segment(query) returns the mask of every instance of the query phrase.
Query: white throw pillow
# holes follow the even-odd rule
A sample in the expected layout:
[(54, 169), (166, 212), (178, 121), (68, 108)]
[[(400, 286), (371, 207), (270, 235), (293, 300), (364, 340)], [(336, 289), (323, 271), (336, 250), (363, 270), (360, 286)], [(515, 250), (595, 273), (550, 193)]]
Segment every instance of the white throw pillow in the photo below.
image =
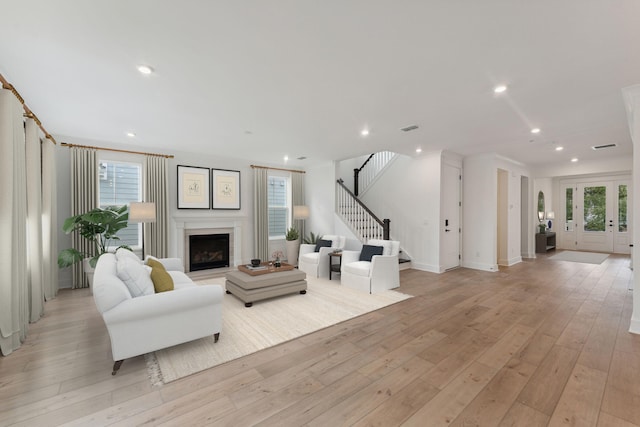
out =
[(142, 265), (139, 261), (128, 257), (123, 257), (117, 261), (117, 275), (125, 284), (134, 298), (139, 296), (155, 294), (155, 290), (147, 266)]
[(123, 248), (118, 248), (120, 249), (117, 249), (115, 254), (118, 261), (122, 259), (128, 258), (137, 262), (142, 265), (142, 260), (133, 252), (127, 249)]

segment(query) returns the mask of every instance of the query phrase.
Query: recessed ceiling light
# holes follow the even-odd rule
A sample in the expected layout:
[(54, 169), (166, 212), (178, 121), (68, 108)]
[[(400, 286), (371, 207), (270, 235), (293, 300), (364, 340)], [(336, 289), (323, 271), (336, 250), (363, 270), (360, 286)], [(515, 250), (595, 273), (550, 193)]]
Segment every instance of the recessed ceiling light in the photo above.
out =
[(153, 68), (147, 65), (139, 65), (137, 68), (140, 73), (147, 75), (152, 74), (154, 70), (153, 69)]
[(368, 129), (364, 129), (359, 133), (362, 134), (360, 135), (365, 137), (369, 135), (369, 133), (370, 133)]
[(422, 151), (422, 149), (421, 148), (417, 148), (415, 151), (417, 152), (415, 153), (421, 153)]
[(554, 149), (557, 151), (562, 151), (564, 148), (565, 147), (559, 146)]
[(538, 128), (532, 128), (530, 132), (534, 134), (536, 134), (540, 133), (541, 130)]
[(573, 158), (572, 157), (571, 162), (578, 162), (578, 158)]
[(136, 136), (137, 135), (133, 132), (127, 132), (126, 134), (127, 136), (132, 138)]
[(286, 154), (284, 157), (284, 161), (286, 162), (290, 159), (289, 158)]
[(494, 93), (502, 93), (506, 91), (507, 90), (507, 86), (505, 85), (499, 85), (494, 88)]

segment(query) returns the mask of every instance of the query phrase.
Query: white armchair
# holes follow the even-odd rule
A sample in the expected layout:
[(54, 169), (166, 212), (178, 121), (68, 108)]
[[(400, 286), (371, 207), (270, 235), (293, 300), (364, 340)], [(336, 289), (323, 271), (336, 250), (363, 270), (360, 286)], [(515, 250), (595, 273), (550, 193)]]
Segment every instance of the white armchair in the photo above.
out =
[(300, 247), (298, 263), (298, 269), (304, 271), (308, 276), (315, 277), (329, 277), (329, 259), (328, 254), (336, 250), (343, 249), (345, 245), (346, 240), (345, 236), (331, 235), (324, 235), (321, 240), (329, 240), (332, 242), (331, 247), (320, 247), (318, 252), (315, 252), (316, 245), (312, 244), (301, 244)]
[[(180, 259), (163, 259), (157, 260), (164, 265), (174, 284), (174, 290), (164, 292), (154, 293), (153, 284), (140, 295), (135, 297), (128, 285), (121, 279), (123, 267), (129, 269), (130, 277), (136, 276), (141, 280), (149, 280), (149, 273), (135, 255), (127, 255), (134, 260), (126, 263), (113, 254), (107, 253), (100, 257), (95, 269), (93, 296), (98, 310), (102, 316), (109, 334), (114, 364), (112, 375), (115, 375), (125, 359), (211, 335), (218, 341), (222, 326), (222, 311), (223, 289), (218, 285), (196, 285), (182, 271), (182, 263)], [(146, 278), (139, 278), (147, 273)]]
[(373, 255), (370, 261), (360, 261), (360, 257), (361, 251), (342, 251), (341, 279), (341, 284), (348, 287), (364, 291), (370, 293), (378, 292), (399, 287), (400, 286), (398, 257), (399, 251), (399, 241), (370, 239), (367, 243), (367, 245), (382, 247), (382, 255)]

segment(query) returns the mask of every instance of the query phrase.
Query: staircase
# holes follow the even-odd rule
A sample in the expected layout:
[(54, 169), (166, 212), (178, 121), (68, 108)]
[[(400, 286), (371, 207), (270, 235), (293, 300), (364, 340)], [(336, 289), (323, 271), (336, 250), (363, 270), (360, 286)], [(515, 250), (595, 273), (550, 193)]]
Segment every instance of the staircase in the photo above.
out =
[(354, 195), (357, 197), (363, 195), (375, 180), (379, 177), (381, 173), (391, 162), (397, 155), (396, 153), (388, 151), (383, 151), (371, 154), (359, 168), (354, 169)]
[(363, 243), (371, 239), (380, 239), (389, 240), (390, 219), (381, 220), (346, 187), (343, 180), (339, 179), (336, 184), (336, 212), (351, 229), (351, 230)]

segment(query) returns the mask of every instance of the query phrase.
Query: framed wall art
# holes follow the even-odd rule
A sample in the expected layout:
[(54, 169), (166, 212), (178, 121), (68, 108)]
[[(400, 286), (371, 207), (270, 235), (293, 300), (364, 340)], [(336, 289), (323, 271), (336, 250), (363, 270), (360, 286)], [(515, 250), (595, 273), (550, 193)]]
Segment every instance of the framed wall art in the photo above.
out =
[(177, 172), (178, 179), (177, 188), (178, 201), (177, 205), (178, 209), (210, 209), (211, 204), (210, 199), (210, 169), (206, 168), (177, 165)]
[(240, 210), (240, 171), (216, 169), (212, 169), (212, 197), (213, 209), (231, 209)]

